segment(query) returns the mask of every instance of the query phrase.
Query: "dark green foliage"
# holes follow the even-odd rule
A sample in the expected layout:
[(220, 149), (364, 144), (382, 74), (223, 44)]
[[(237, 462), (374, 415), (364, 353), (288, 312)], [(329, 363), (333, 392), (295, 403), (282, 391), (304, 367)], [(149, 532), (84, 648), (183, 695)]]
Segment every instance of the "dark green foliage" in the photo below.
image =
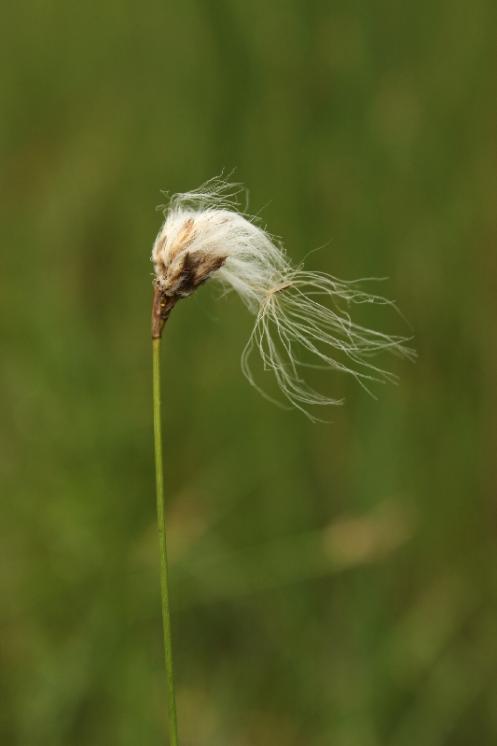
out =
[[(251, 188), (251, 207), (297, 260), (318, 246), (307, 265), (346, 278), (389, 275), (380, 292), (396, 299), (415, 330), (418, 364), (397, 363), (400, 387), (381, 387), (376, 402), (346, 378), (319, 377), (319, 385), (348, 402), (332, 413), (333, 425), (313, 425), (298, 413), (282, 411), (261, 399), (239, 374), (239, 356), (253, 321), (235, 297), (222, 298), (208, 285), (173, 311), (163, 342), (166, 465), (181, 743), (202, 746), (489, 746), (497, 742), (496, 623), (497, 544), (495, 539), (497, 354), (495, 345), (497, 200), (495, 3), (486, 0), (403, 3), (319, 2), (107, 2), (102, 4), (30, 1), (5, 7), (0, 71), (3, 108), (0, 121), (2, 258), (0, 309), (2, 338), (0, 446), (1, 517), (0, 522), (0, 742), (9, 746), (146, 746), (164, 743), (165, 685), (162, 661), (150, 387), (151, 246), (159, 224), (160, 189), (189, 190), (226, 167)], [(363, 320), (392, 333), (405, 332), (402, 320), (368, 307)]]

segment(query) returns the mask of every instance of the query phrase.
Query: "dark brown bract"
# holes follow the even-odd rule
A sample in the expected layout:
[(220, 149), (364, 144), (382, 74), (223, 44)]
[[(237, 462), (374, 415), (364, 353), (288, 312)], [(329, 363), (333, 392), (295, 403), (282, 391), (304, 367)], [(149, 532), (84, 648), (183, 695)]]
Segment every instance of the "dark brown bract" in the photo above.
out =
[(154, 285), (154, 295), (152, 313), (152, 338), (159, 338), (172, 309), (180, 298), (189, 296), (217, 270), (224, 264), (226, 257), (198, 252), (191, 253), (187, 251), (172, 261), (170, 265), (164, 268)]

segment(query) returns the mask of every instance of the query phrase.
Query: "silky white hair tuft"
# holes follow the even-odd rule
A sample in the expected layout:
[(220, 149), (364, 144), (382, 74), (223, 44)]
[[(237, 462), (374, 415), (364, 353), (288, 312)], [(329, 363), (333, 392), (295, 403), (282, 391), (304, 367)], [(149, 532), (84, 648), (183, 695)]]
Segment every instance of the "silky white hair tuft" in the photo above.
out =
[(265, 370), (273, 371), (280, 389), (288, 401), (312, 419), (316, 419), (307, 407), (340, 404), (343, 400), (330, 397), (312, 388), (301, 375), (306, 368), (323, 368), (350, 374), (368, 391), (370, 382), (396, 382), (396, 375), (372, 363), (372, 356), (384, 350), (411, 359), (415, 357), (415, 352), (407, 346), (409, 339), (371, 330), (351, 320), (348, 310), (351, 305), (368, 303), (395, 306), (393, 302), (361, 288), (362, 281), (343, 281), (322, 272), (305, 271), (302, 265), (293, 267), (282, 245), (250, 217), (239, 211), (237, 196), (245, 190), (216, 176), (194, 191), (174, 195), (164, 209), (164, 221), (155, 241), (152, 252), (156, 286), (162, 298), (163, 323), (177, 300), (195, 291), (198, 286), (211, 277), (237, 293), (256, 318), (253, 330), (242, 354), (242, 369), (249, 382), (266, 396), (256, 381), (251, 366), (252, 352), (258, 350)]

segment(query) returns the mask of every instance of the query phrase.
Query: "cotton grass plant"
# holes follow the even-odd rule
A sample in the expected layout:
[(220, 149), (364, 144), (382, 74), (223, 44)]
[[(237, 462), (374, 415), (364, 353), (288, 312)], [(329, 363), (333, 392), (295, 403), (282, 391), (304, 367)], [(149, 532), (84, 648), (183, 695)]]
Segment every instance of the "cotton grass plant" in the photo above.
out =
[(369, 329), (353, 320), (350, 315), (351, 306), (364, 304), (394, 305), (391, 301), (363, 289), (363, 281), (344, 281), (319, 271), (310, 271), (291, 263), (282, 245), (252, 218), (240, 211), (237, 199), (242, 191), (240, 186), (215, 177), (196, 190), (172, 196), (164, 210), (164, 221), (153, 246), (154, 287), (152, 313), (154, 440), (155, 448), (157, 512), (160, 543), (162, 608), (165, 659), (168, 689), (169, 734), (171, 746), (178, 744), (171, 632), (164, 499), (160, 388), (160, 342), (164, 326), (176, 304), (196, 291), (199, 286), (210, 279), (219, 283), (226, 291), (234, 290), (255, 318), (255, 324), (240, 358), (242, 370), (249, 382), (266, 396), (251, 367), (254, 353), (259, 353), (264, 369), (273, 373), (284, 401), (314, 421), (316, 408), (341, 404), (343, 400), (317, 390), (309, 384), (304, 375), (307, 369), (315, 368), (344, 373), (352, 377), (369, 392), (373, 383), (396, 382), (396, 375), (372, 361), (375, 355), (384, 351), (407, 358), (415, 357), (407, 338)]

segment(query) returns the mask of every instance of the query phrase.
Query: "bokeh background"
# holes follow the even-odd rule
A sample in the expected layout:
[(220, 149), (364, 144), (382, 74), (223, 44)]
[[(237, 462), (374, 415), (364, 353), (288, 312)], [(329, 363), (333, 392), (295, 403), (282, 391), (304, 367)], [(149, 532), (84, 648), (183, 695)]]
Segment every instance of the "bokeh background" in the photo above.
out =
[[(166, 724), (151, 431), (149, 320), (151, 291), (150, 247), (160, 224), (161, 189), (187, 191), (225, 169), (250, 188), (250, 206), (297, 260), (315, 248), (308, 265), (345, 278), (388, 275), (382, 291), (396, 300), (415, 331), (418, 363), (392, 362), (401, 385), (376, 389), (377, 401), (339, 375), (319, 378), (322, 388), (347, 400), (326, 426), (274, 407), (249, 387), (239, 371), (239, 356), (253, 321), (237, 299), (208, 286), (172, 314), (163, 349), (168, 510), (181, 744), (188, 746), (468, 746), (497, 744), (496, 346), (497, 125), (496, 4), (490, 0), (420, 0), (415, 3), (297, 0), (280, 3), (201, 0), (85, 3), (29, 0), (4, 7), (1, 58), (1, 310), (0, 741), (7, 746), (150, 746), (165, 743)], [(401, 319), (371, 308), (361, 318), (387, 331), (409, 333)]]

